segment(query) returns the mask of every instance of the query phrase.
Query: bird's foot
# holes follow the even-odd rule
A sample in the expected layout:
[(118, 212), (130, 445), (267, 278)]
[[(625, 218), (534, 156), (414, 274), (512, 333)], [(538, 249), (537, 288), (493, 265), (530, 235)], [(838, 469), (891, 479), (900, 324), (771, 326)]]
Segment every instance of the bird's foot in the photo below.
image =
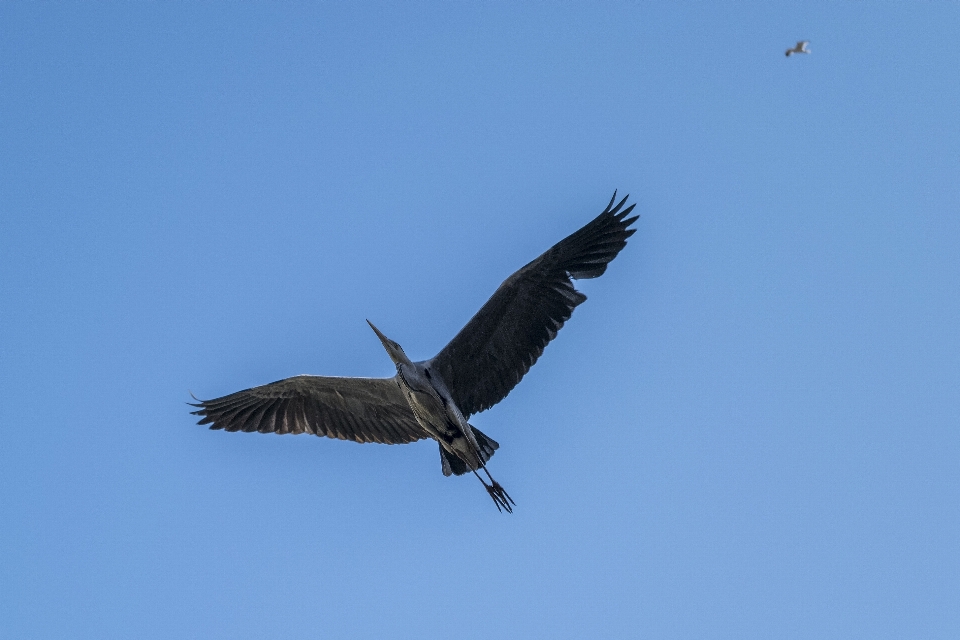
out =
[(512, 514), (512, 506), (515, 506), (515, 503), (509, 495), (501, 485), (494, 480), (491, 485), (484, 485), (500, 512), (505, 511)]

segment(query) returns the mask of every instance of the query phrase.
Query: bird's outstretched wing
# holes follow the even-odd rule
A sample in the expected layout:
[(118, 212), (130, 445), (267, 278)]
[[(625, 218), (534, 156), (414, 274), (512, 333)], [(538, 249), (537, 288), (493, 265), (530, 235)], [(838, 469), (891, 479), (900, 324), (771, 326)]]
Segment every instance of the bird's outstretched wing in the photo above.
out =
[(635, 205), (623, 209), (627, 197), (614, 206), (615, 193), (609, 204), (596, 219), (563, 240), (505, 280), (493, 295), (466, 325), (427, 365), (441, 375), (459, 409), (466, 417), (491, 407), (504, 398), (530, 369), (578, 305), (585, 301), (587, 297), (574, 288), (571, 278), (596, 278), (604, 273), (608, 263), (615, 258), (636, 229), (627, 229), (639, 216), (628, 217)]
[(234, 393), (214, 400), (198, 401), (194, 414), (202, 417), (198, 424), (211, 424), (210, 428), (237, 431), (286, 434), (306, 433), (359, 442), (373, 442), (389, 444), (403, 444), (430, 437), (419, 425), (395, 381), (385, 378), (320, 377), (303, 375)]

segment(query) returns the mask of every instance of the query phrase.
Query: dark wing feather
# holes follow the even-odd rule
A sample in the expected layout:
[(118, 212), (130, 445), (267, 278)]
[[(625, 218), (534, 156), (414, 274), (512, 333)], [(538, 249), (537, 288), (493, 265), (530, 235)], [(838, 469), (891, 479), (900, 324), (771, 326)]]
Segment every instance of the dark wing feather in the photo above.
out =
[(198, 424), (211, 424), (210, 428), (237, 431), (286, 434), (306, 433), (359, 442), (374, 442), (390, 444), (403, 444), (430, 437), (418, 424), (394, 379), (322, 377), (304, 375), (241, 391), (223, 397), (194, 404), (199, 409), (191, 413), (202, 417)]
[(639, 216), (628, 217), (635, 205), (623, 209), (627, 197), (614, 206), (616, 192), (607, 207), (597, 218), (553, 247), (504, 281), (494, 294), (447, 346), (427, 364), (439, 372), (462, 413), (468, 416), (489, 408), (504, 398), (530, 369), (578, 305), (586, 300), (586, 296), (575, 290), (571, 279), (594, 278), (604, 274), (608, 263), (615, 258), (636, 229), (627, 229)]

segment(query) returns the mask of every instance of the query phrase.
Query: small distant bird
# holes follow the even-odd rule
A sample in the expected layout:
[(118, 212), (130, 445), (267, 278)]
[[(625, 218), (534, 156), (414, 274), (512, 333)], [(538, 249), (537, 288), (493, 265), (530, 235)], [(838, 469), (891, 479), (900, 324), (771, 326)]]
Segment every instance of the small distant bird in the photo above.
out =
[[(210, 429), (283, 434), (305, 433), (360, 442), (403, 444), (430, 437), (438, 442), (443, 475), (475, 473), (499, 509), (511, 512), (514, 501), (485, 468), (499, 444), (466, 421), (470, 416), (496, 405), (514, 388), (586, 296), (575, 289), (571, 279), (600, 277), (636, 230), (628, 228), (639, 216), (628, 217), (635, 205), (623, 208), (627, 197), (614, 206), (616, 194), (598, 217), (507, 278), (460, 332), (432, 359), (413, 363), (400, 346), (368, 322), (398, 370), (393, 378), (364, 378), (297, 376), (191, 405), (198, 408), (199, 424), (211, 424)], [(490, 481), (489, 485), (477, 472), (482, 469)]]
[(788, 57), (794, 54), (808, 54), (811, 52), (807, 47), (810, 41), (798, 41), (794, 48), (786, 50), (785, 55)]

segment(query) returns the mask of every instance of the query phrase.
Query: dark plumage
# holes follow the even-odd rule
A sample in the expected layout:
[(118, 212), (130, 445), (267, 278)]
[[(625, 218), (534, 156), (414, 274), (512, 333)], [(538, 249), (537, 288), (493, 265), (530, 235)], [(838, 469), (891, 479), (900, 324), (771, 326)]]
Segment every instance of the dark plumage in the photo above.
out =
[(636, 230), (628, 228), (639, 216), (628, 218), (635, 205), (622, 210), (626, 197), (614, 207), (615, 194), (608, 207), (593, 221), (560, 242), (506, 279), (492, 296), (457, 335), (428, 364), (441, 373), (461, 411), (468, 416), (492, 407), (509, 393), (536, 362), (547, 345), (571, 316), (574, 308), (586, 300), (586, 296), (575, 289), (571, 279), (599, 278)]
[(211, 424), (211, 429), (265, 433), (296, 434), (306, 433), (359, 442), (373, 442), (385, 444), (404, 444), (430, 437), (416, 421), (405, 398), (393, 380), (388, 378), (355, 378), (300, 375), (193, 405), (201, 408), (193, 414), (204, 416), (197, 424)]
[[(201, 424), (228, 431), (306, 433), (361, 442), (401, 444), (431, 437), (439, 442), (444, 475), (472, 472), (482, 481), (499, 509), (512, 510), (513, 500), (486, 472), (486, 463), (500, 445), (467, 423), (469, 417), (498, 403), (515, 387), (586, 296), (575, 290), (571, 279), (599, 277), (636, 230), (628, 228), (639, 216), (628, 217), (636, 205), (625, 207), (626, 197), (614, 206), (616, 194), (598, 217), (507, 278), (464, 328), (433, 359), (412, 363), (400, 347), (372, 326), (399, 371), (394, 378), (359, 378), (298, 376), (195, 404)], [(491, 484), (476, 473), (483, 468)]]

